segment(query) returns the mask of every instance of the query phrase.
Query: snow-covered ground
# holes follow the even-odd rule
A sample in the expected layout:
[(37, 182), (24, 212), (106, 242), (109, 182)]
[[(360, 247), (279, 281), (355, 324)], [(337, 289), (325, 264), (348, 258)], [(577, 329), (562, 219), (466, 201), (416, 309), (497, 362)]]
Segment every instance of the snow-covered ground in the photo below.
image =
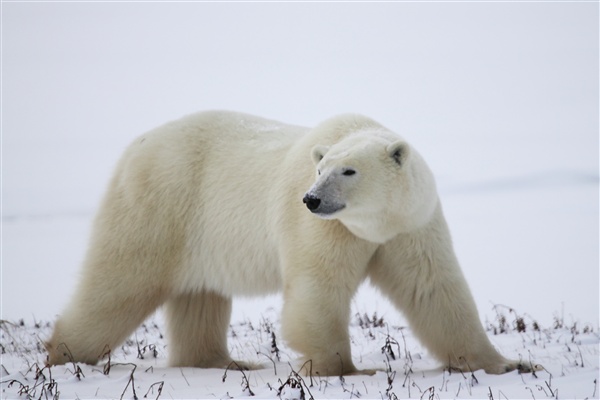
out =
[[(475, 376), (444, 373), (413, 337), (401, 315), (371, 287), (363, 286), (353, 302), (353, 313), (383, 316), (386, 326), (366, 329), (352, 325), (353, 353), (358, 365), (386, 367), (387, 358), (381, 351), (389, 334), (400, 346), (389, 366), (396, 374), (388, 393), (388, 374), (316, 381), (309, 389), (314, 397), (451, 397), (536, 398), (551, 397), (568, 398), (598, 397), (599, 264), (598, 197), (598, 3), (379, 3), (375, 4), (253, 3), (2, 3), (2, 321), (2, 397), (16, 397), (24, 383), (33, 397), (58, 392), (67, 397), (135, 397), (128, 382), (135, 364), (134, 385), (138, 397), (156, 397), (162, 381), (161, 398), (245, 396), (240, 372), (230, 371), (222, 383), (223, 371), (166, 368), (162, 316), (148, 322), (113, 359), (108, 377), (100, 367), (79, 366), (86, 377), (77, 378), (72, 365), (39, 372), (44, 360), (37, 346), (73, 291), (94, 212), (116, 161), (129, 141), (147, 129), (195, 110), (220, 108), (238, 110), (309, 127), (339, 112), (356, 111), (370, 116), (403, 135), (421, 151), (433, 169), (461, 265), (470, 284), (484, 324), (498, 324), (496, 303), (514, 308), (514, 314), (502, 307), (511, 325), (518, 315), (541, 326), (542, 332), (490, 334), (495, 345), (508, 356), (533, 359), (547, 368), (537, 376), (512, 374), (497, 377), (475, 372)], [(246, 372), (250, 389), (259, 397), (274, 397), (289, 377), (295, 356), (277, 336), (281, 355), (276, 375), (269, 357), (270, 339), (263, 321), (278, 335), (281, 297), (234, 302), (230, 346), (236, 358), (266, 363), (265, 370)], [(147, 346), (144, 360), (137, 359), (137, 344)]]
[[(2, 397), (67, 398), (230, 398), (248, 397), (292, 399), (327, 398), (374, 398), (383, 399), (406, 398), (493, 398), (497, 399), (548, 398), (598, 398), (598, 333), (588, 327), (563, 326), (534, 329), (533, 322), (499, 306), (497, 313), (505, 318), (505, 324), (499, 318), (487, 325), (492, 342), (507, 356), (542, 365), (544, 369), (534, 374), (519, 374), (515, 372), (496, 376), (477, 371), (466, 373), (445, 371), (430, 357), (414, 338), (409, 328), (394, 325), (377, 315), (357, 314), (350, 329), (355, 362), (358, 368), (381, 369), (373, 376), (323, 377), (310, 378), (297, 374), (301, 366), (295, 361), (296, 355), (280, 340), (278, 316), (274, 310), (266, 310), (260, 319), (241, 320), (231, 325), (229, 337), (230, 348), (235, 359), (249, 361), (262, 365), (259, 370), (240, 372), (232, 365), (231, 370), (184, 368), (168, 368), (166, 362), (167, 347), (163, 336), (164, 326), (160, 320), (149, 320), (119, 349), (112, 353), (109, 360), (96, 366), (73, 364), (49, 368), (44, 365), (45, 355), (40, 349), (39, 338), (49, 334), (50, 326), (44, 322), (22, 326), (2, 323), (4, 358), (2, 372)], [(525, 331), (517, 333), (516, 318), (523, 318)], [(509, 332), (500, 333), (503, 328)]]

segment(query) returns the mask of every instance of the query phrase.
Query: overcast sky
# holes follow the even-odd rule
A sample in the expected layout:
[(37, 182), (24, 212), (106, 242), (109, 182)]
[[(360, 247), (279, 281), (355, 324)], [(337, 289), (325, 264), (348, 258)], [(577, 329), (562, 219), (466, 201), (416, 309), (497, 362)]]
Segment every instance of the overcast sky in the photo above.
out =
[[(126, 145), (142, 132), (182, 115), (204, 109), (230, 109), (309, 126), (340, 112), (359, 112), (372, 117), (407, 138), (424, 155), (436, 175), (457, 248), (469, 278), (478, 283), (475, 297), (486, 306), (500, 279), (489, 273), (499, 264), (509, 279), (533, 264), (553, 280), (534, 289), (548, 292), (546, 301), (561, 302), (553, 288), (567, 286), (572, 299), (580, 295), (578, 284), (585, 282), (585, 297), (598, 301), (598, 3), (539, 2), (461, 3), (29, 3), (2, 3), (2, 185), (4, 293), (19, 293), (13, 276), (37, 277), (26, 285), (37, 294), (46, 290), (34, 281), (52, 282), (56, 264), (73, 276), (86, 245), (86, 227), (70, 231), (58, 217), (82, 215), (87, 228), (117, 160)], [(510, 294), (517, 307), (531, 297), (525, 284), (511, 288), (522, 296)], [(476, 197), (469, 190), (510, 189)], [(501, 289), (492, 298), (502, 302), (507, 289)], [(533, 192), (514, 192), (514, 188), (542, 188)], [(480, 255), (492, 260), (483, 270)], [(565, 275), (576, 265), (578, 274)]]

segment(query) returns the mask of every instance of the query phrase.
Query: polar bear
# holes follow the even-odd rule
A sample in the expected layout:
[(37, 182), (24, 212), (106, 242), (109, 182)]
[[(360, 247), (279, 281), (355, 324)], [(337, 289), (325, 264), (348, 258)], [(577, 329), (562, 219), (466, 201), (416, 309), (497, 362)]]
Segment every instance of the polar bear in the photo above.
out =
[(370, 370), (358, 371), (352, 360), (348, 329), (351, 300), (360, 283), (369, 278), (407, 317), (413, 330), (432, 355), (448, 367), (502, 373), (516, 369), (527, 370), (527, 365), (505, 359), (494, 349), (480, 323), (476, 307), (454, 253), (432, 173), (418, 152), (399, 136), (371, 119), (358, 115), (342, 115), (326, 121), (312, 129), (288, 125), (240, 113), (213, 111), (194, 114), (146, 133), (132, 143), (120, 161), (93, 225), (91, 241), (83, 266), (81, 280), (68, 307), (56, 322), (53, 334), (46, 344), (51, 366), (72, 361), (94, 364), (118, 345), (157, 308), (164, 304), (168, 328), (170, 365), (221, 369), (232, 363), (226, 340), (233, 296), (259, 296), (283, 290), (282, 334), (290, 347), (312, 362), (311, 374), (322, 375), (374, 373)]

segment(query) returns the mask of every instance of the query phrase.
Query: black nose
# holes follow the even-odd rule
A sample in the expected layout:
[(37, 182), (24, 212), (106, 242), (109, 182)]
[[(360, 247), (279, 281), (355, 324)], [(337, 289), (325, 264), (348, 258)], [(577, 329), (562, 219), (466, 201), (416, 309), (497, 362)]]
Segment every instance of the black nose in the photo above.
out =
[(308, 194), (306, 194), (303, 199), (303, 203), (306, 204), (307, 208), (312, 211), (316, 210), (319, 206), (321, 202), (321, 200), (320, 199)]

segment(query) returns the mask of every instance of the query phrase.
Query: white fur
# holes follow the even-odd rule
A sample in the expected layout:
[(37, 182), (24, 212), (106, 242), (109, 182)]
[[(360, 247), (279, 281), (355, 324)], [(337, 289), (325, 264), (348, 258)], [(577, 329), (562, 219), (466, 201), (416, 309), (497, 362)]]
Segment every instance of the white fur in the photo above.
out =
[[(473, 301), (456, 260), (436, 192), (433, 176), (419, 154), (398, 136), (368, 118), (352, 114), (333, 118), (312, 129), (291, 126), (239, 113), (209, 112), (195, 114), (150, 131), (132, 143), (119, 163), (97, 217), (78, 289), (68, 308), (59, 319), (47, 347), (51, 365), (71, 360), (95, 363), (127, 337), (153, 310), (165, 303), (170, 341), (170, 364), (178, 366), (225, 367), (231, 360), (225, 343), (232, 295), (262, 295), (283, 290), (282, 331), (290, 346), (312, 362), (312, 374), (331, 375), (359, 373), (352, 363), (348, 333), (351, 299), (360, 283), (368, 277), (408, 316), (414, 330), (434, 356), (453, 367), (479, 369), (497, 373), (516, 368), (518, 363), (507, 361), (494, 350), (481, 327)], [(306, 193), (320, 197), (333, 213), (314, 216), (301, 201)]]

